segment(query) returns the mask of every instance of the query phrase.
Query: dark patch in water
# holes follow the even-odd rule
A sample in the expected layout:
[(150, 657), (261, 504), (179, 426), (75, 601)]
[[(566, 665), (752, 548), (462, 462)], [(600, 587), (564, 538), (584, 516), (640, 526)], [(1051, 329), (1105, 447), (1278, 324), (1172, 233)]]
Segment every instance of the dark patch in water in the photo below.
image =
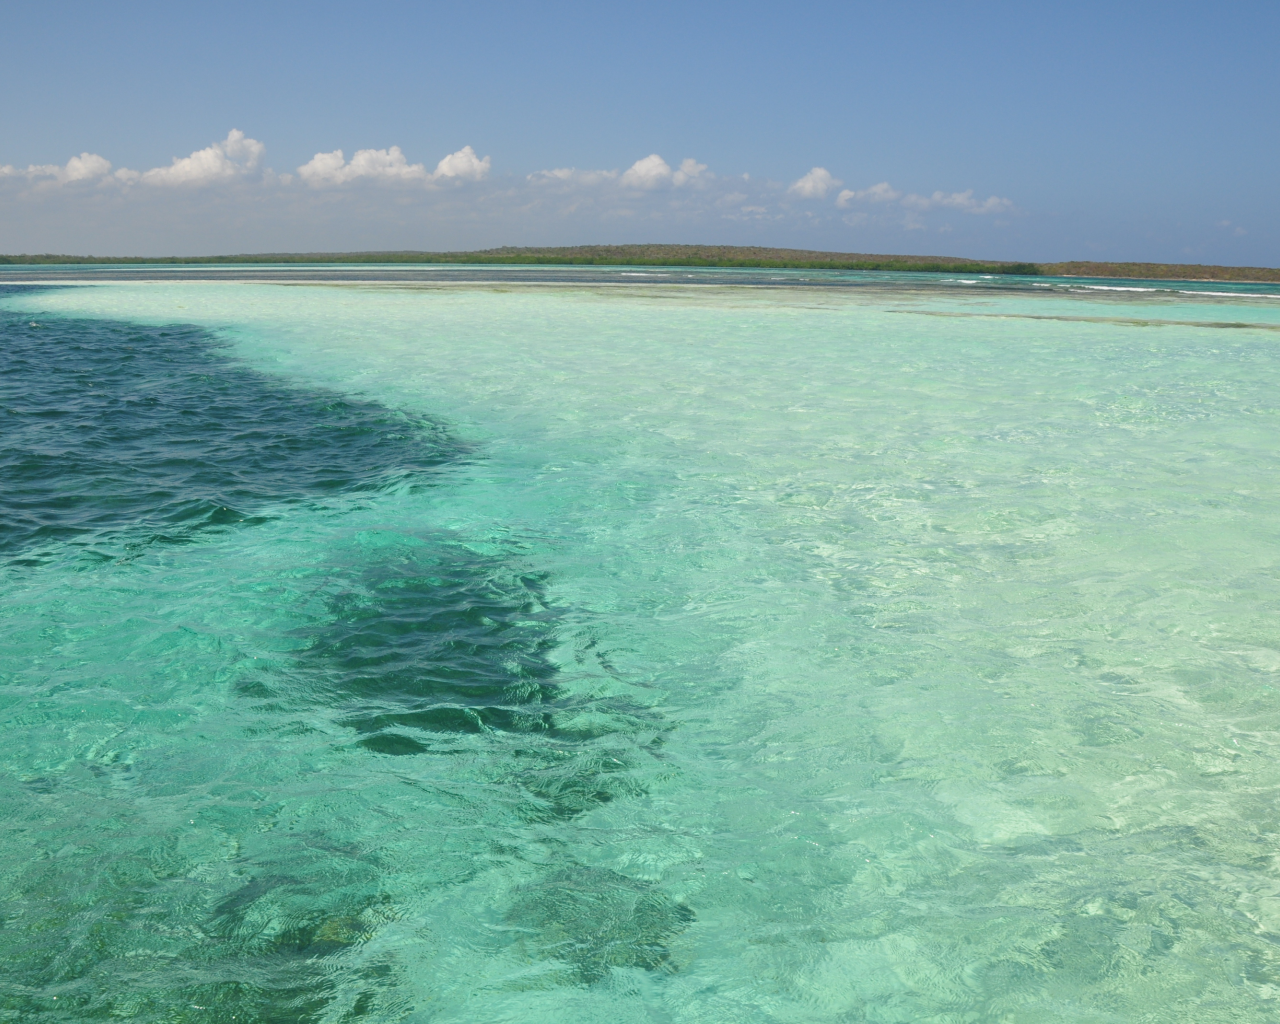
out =
[[(446, 537), (383, 547), (383, 558), (375, 565), (351, 566), (328, 604), (331, 619), (317, 632), (299, 635), (309, 645), (299, 658), (309, 680), (340, 713), (340, 720), (360, 734), (359, 746), (392, 757), (437, 752), (440, 739), (498, 733), (523, 737), (521, 744), (503, 750), (519, 767), (505, 779), (526, 795), (519, 812), (529, 820), (567, 819), (620, 796), (641, 792), (628, 769), (635, 768), (635, 752), (608, 737), (668, 727), (657, 714), (618, 698), (584, 698), (560, 686), (549, 654), (558, 641), (554, 629), (559, 613), (547, 603), (539, 575), (512, 573), (509, 565), (474, 553)], [(259, 696), (271, 684), (254, 678), (243, 684)], [(585, 712), (593, 725), (580, 724)]]
[[(340, 712), (340, 720), (358, 733), (358, 746), (388, 756), (449, 753), (452, 739), (499, 734), (519, 741), (502, 743), (492, 763), (512, 766), (495, 780), (519, 792), (513, 810), (528, 821), (567, 820), (615, 799), (644, 792), (635, 776), (638, 748), (621, 737), (645, 731), (659, 733), (670, 726), (659, 715), (617, 697), (583, 697), (559, 685), (549, 654), (556, 642), (556, 611), (547, 604), (538, 577), (512, 574), (501, 562), (477, 556), (457, 544), (439, 538), (435, 544), (407, 545), (377, 565), (352, 569), (353, 576), (329, 604), (333, 617), (317, 634), (304, 636), (310, 647), (299, 657), (308, 680)], [(275, 699), (267, 684), (255, 678), (244, 683), (256, 695)]]
[(576, 865), (557, 872), (521, 890), (506, 915), (507, 923), (530, 934), (519, 942), (526, 954), (536, 959), (555, 960), (571, 965), (577, 980), (588, 984), (606, 976), (612, 967), (636, 967), (649, 970), (670, 969), (668, 941), (689, 926), (694, 917), (692, 910), (645, 882), (634, 880), (612, 871)]
[[(101, 321), (20, 318), (0, 311), (0, 475), (0, 556), (31, 571), (71, 548), (107, 560), (159, 543), (186, 543), (288, 514), (289, 505), (386, 487), (429, 485), (435, 470), (473, 455), (439, 423), (328, 394), (296, 388), (233, 363), (215, 339), (193, 327), (150, 328)], [(326, 610), (287, 670), (264, 668), (239, 686), (243, 699), (286, 712), (321, 704), (336, 712), (368, 757), (427, 757), (490, 741), (495, 799), (514, 792), (514, 811), (528, 821), (564, 821), (609, 801), (642, 792), (633, 769), (661, 745), (638, 746), (627, 734), (663, 732), (661, 716), (622, 699), (578, 696), (559, 684), (551, 657), (558, 614), (547, 602), (541, 576), (517, 571), (501, 558), (479, 555), (439, 532), (402, 534), (329, 565), (320, 586)], [(334, 974), (319, 964), (359, 942), (380, 889), (376, 856), (333, 855), (320, 835), (301, 846), (282, 840), (243, 864), (248, 878), (209, 902), (180, 894), (195, 883), (115, 860), (102, 868), (138, 878), (117, 891), (59, 871), (55, 860), (12, 897), (39, 926), (36, 940), (4, 944), (30, 993), (58, 985), (60, 1019), (117, 1019), (122, 1006), (137, 1020), (201, 1019), (300, 1022), (321, 1019), (331, 1001)], [(523, 890), (509, 912), (530, 955), (570, 963), (579, 981), (592, 982), (615, 966), (666, 968), (668, 939), (685, 927), (692, 913), (648, 885), (608, 871), (570, 866)], [(142, 921), (193, 939), (159, 968), (121, 959)], [(0, 997), (0, 1008), (35, 1017), (51, 1008), (48, 996)], [(387, 979), (369, 975), (350, 1019), (370, 1014)], [(79, 935), (66, 922), (92, 915), (94, 934)], [(40, 795), (56, 791), (52, 779), (28, 783)]]
[(335, 395), (295, 388), (227, 360), (224, 347), (202, 329), (179, 325), (154, 329), (114, 322), (22, 317), (0, 311), (0, 553), (35, 563), (56, 543), (117, 548), (124, 533), (128, 544), (181, 543), (201, 531), (262, 523), (265, 510), (281, 504), (380, 487), (462, 458), (466, 449), (437, 423)]
[(474, 555), (460, 545), (442, 539), (433, 544), (402, 547), (376, 566), (365, 567), (349, 586), (329, 600), (332, 621), (308, 652), (307, 660), (330, 678), (332, 687), (342, 695), (346, 711), (344, 722), (364, 734), (409, 728), (431, 732), (544, 731), (551, 726), (547, 713), (558, 691), (547, 655), (554, 641), (550, 628), (555, 617), (544, 601), (540, 579), (528, 575), (515, 577), (500, 562)]
[(358, 745), (375, 752), (395, 756), (409, 755), (427, 752), (430, 748), (411, 737), (396, 733), (383, 733), (368, 737), (360, 741)]

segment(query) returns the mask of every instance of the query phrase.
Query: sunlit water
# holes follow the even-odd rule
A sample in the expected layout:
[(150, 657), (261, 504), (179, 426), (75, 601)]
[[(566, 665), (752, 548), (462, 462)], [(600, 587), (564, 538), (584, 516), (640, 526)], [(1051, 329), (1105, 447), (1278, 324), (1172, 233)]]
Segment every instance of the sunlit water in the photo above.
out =
[(1280, 289), (1215, 285), (1124, 293), (1060, 282), (744, 272), (325, 271), (71, 272), (0, 276), (0, 642), (3, 928), (0, 932), (0, 1020), (194, 1022), (1063, 1022), (1268, 1021), (1280, 1017), (1280, 454)]

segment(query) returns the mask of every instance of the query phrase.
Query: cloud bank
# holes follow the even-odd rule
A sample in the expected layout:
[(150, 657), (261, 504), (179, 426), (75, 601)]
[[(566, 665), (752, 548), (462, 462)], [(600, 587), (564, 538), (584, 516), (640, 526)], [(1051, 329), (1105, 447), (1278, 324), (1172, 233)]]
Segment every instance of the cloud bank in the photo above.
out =
[[(699, 241), (741, 233), (744, 240), (757, 240), (766, 229), (779, 243), (864, 251), (893, 244), (902, 231), (950, 231), (984, 222), (998, 230), (1016, 210), (1009, 199), (993, 195), (979, 200), (974, 189), (906, 191), (884, 182), (849, 189), (831, 170), (818, 165), (791, 181), (712, 171), (707, 164), (687, 155), (676, 164), (655, 151), (616, 168), (555, 167), (519, 176), (493, 174), (493, 160), (467, 145), (430, 163), (406, 153), (399, 145), (355, 150), (349, 159), (342, 148), (317, 152), (293, 173), (277, 174), (265, 165), (266, 145), (235, 128), (222, 139), (162, 166), (140, 171), (116, 167), (103, 155), (84, 151), (63, 164), (0, 165), (0, 210), (13, 225), (18, 213), (29, 211), (29, 242), (18, 241), (0, 216), (0, 251), (50, 251), (55, 243), (41, 241), (59, 208), (65, 210), (68, 237), (76, 237), (77, 218), (92, 209), (102, 219), (117, 210), (120, 224), (146, 225), (148, 209), (155, 224), (184, 239), (192, 232), (288, 224), (287, 238), (310, 238), (325, 225), (344, 225), (307, 242), (276, 241), (266, 246), (279, 251), (298, 246), (330, 249), (458, 246), (460, 242), (433, 242), (432, 225), (467, 225), (463, 248), (516, 241), (547, 242), (572, 229), (580, 239), (687, 236)], [(124, 251), (108, 237), (108, 244), (92, 243), (100, 251)], [(250, 251), (259, 243), (225, 243), (234, 251)], [(64, 251), (85, 250), (86, 244), (65, 244)], [(215, 251), (209, 244), (191, 243), (199, 251)]]
[[(293, 176), (259, 171), (266, 145), (233, 128), (224, 139), (183, 157), (174, 157), (170, 165), (139, 172), (123, 167), (112, 172), (112, 162), (97, 154), (84, 152), (61, 165), (0, 166), (0, 178), (22, 179), (42, 185), (67, 185), (89, 182), (122, 186), (201, 187), (257, 179), (276, 186), (292, 186)], [(560, 168), (539, 171), (525, 176), (529, 187), (558, 186), (562, 190), (590, 190), (608, 186), (638, 194), (720, 185), (720, 194), (711, 202), (720, 209), (737, 206), (739, 212), (765, 212), (770, 206), (761, 204), (761, 193), (769, 194), (774, 207), (790, 198), (822, 202), (844, 182), (819, 165), (783, 188), (768, 182), (754, 186), (755, 197), (740, 189), (750, 176), (719, 178), (693, 157), (684, 158), (675, 170), (660, 154), (652, 153), (633, 162), (625, 171)], [(297, 178), (311, 188), (330, 188), (360, 182), (433, 186), (446, 183), (486, 182), (492, 169), (491, 156), (480, 157), (470, 144), (441, 158), (432, 172), (421, 162), (411, 163), (398, 145), (382, 149), (359, 149), (348, 161), (342, 149), (317, 153), (297, 170)], [(916, 215), (931, 210), (950, 210), (979, 215), (1005, 213), (1013, 209), (1012, 201), (995, 195), (979, 201), (971, 188), (962, 192), (903, 193), (884, 181), (859, 190), (843, 189), (836, 196), (834, 206), (844, 211), (860, 205), (882, 206), (893, 203)]]
[(428, 173), (423, 163), (409, 164), (399, 145), (380, 150), (368, 149), (358, 150), (347, 163), (342, 149), (326, 153), (317, 153), (309, 162), (297, 168), (299, 177), (313, 187), (337, 186), (361, 179), (394, 183), (417, 182), (427, 184), (449, 179), (479, 182), (488, 176), (491, 165), (490, 157), (479, 158), (471, 146), (467, 146), (440, 159), (433, 173)]
[(0, 177), (16, 177), (21, 176), (31, 180), (47, 178), (58, 184), (101, 178), (110, 172), (111, 162), (96, 154), (85, 152), (78, 156), (70, 158), (65, 165), (30, 165), (25, 169), (18, 169), (10, 165), (0, 166)]
[(921, 212), (937, 208), (947, 208), (978, 215), (1004, 213), (1013, 210), (1013, 204), (1009, 199), (993, 196), (981, 201), (974, 198), (972, 189), (957, 193), (933, 192), (929, 197), (913, 193), (905, 195), (884, 181), (865, 189), (856, 191), (845, 189), (838, 194), (836, 201), (837, 208), (847, 209), (858, 203), (897, 203), (911, 211)]
[(81, 182), (113, 183), (120, 185), (142, 184), (160, 186), (200, 186), (244, 178), (256, 170), (265, 150), (263, 143), (246, 136), (243, 131), (234, 128), (223, 141), (216, 142), (185, 157), (174, 157), (170, 166), (153, 168), (142, 173), (122, 167), (111, 174), (112, 163), (101, 155), (85, 152), (70, 159), (66, 165), (30, 165), (23, 171), (6, 164), (0, 168), (0, 177), (23, 177), (42, 184), (64, 185)]
[[(130, 186), (136, 184), (165, 187), (198, 187), (259, 178), (274, 184), (291, 185), (293, 176), (258, 172), (266, 145), (233, 128), (224, 139), (183, 157), (174, 157), (170, 165), (139, 172), (123, 167), (112, 173), (112, 162), (97, 154), (86, 152), (72, 158), (64, 165), (30, 165), (24, 169), (8, 165), (0, 166), (0, 178), (23, 178), (37, 184), (60, 185), (82, 182)], [(341, 149), (316, 154), (311, 160), (297, 169), (300, 180), (314, 187), (341, 185), (362, 179), (385, 182), (434, 183), (450, 180), (483, 181), (491, 170), (491, 157), (480, 158), (470, 144), (440, 159), (432, 173), (421, 163), (410, 164), (399, 147), (358, 150), (348, 163)]]

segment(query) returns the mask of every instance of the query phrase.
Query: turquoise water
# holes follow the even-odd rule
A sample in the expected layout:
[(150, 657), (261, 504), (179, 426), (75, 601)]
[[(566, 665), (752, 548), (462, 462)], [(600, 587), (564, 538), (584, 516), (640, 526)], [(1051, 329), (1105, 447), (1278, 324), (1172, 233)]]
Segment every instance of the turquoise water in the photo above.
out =
[(4, 430), (0, 597), (4, 918), (0, 1021), (967, 1022), (1270, 1021), (1280, 1012), (1280, 775), (1275, 756), (1280, 698), (1280, 290), (1257, 286), (1171, 286), (812, 273), (571, 270), (84, 272), (0, 276)]

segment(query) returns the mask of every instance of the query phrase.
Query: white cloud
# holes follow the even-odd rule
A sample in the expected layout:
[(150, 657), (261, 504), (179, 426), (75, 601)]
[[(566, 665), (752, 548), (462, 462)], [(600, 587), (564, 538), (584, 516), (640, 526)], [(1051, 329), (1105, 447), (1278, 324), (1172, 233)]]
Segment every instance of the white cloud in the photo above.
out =
[(842, 182), (831, 175), (824, 167), (814, 167), (805, 175), (797, 180), (788, 188), (788, 192), (798, 195), (804, 198), (823, 198), (833, 188), (840, 186)]
[(692, 184), (703, 185), (715, 179), (715, 175), (708, 172), (707, 165), (690, 158), (684, 159), (675, 172), (659, 154), (652, 154), (637, 161), (621, 175), (615, 170), (580, 170), (576, 168), (559, 168), (541, 171), (527, 176), (529, 181), (536, 184), (555, 184), (593, 186), (615, 181), (623, 187), (648, 191), (668, 186), (680, 187)]
[(262, 143), (247, 137), (241, 130), (233, 129), (224, 141), (215, 143), (184, 158), (173, 158), (171, 166), (154, 168), (143, 173), (136, 179), (148, 184), (167, 186), (196, 186), (235, 179), (249, 173), (257, 167), (265, 148)]
[(423, 164), (409, 164), (398, 146), (393, 146), (388, 149), (365, 149), (357, 151), (348, 164), (341, 149), (326, 153), (318, 153), (307, 163), (298, 168), (299, 176), (309, 184), (316, 186), (343, 184), (360, 178), (369, 178), (385, 181), (426, 181), (430, 178)]
[[(898, 202), (909, 210), (919, 212), (941, 207), (979, 215), (1005, 212), (1013, 208), (1013, 204), (1009, 199), (993, 196), (981, 201), (974, 198), (973, 190), (956, 193), (944, 193), (938, 190), (928, 197), (913, 193), (905, 195), (891, 186), (888, 182), (881, 182), (868, 188), (856, 191), (845, 189), (837, 195), (836, 206), (847, 209), (854, 202), (888, 203)], [(910, 228), (921, 227), (918, 222), (912, 221), (906, 225)]]
[(672, 175), (673, 185), (682, 186), (688, 183), (704, 181), (715, 177), (707, 172), (707, 165), (699, 163), (692, 158), (687, 158), (682, 161), (679, 169)]
[(76, 157), (72, 157), (63, 168), (49, 168), (60, 183), (88, 180), (104, 176), (111, 171), (111, 163), (99, 155), (85, 152)]
[(655, 153), (637, 161), (621, 176), (621, 184), (626, 187), (645, 189), (653, 189), (671, 182), (673, 176), (671, 168), (661, 156)]
[[(349, 160), (341, 149), (317, 154), (293, 173), (278, 175), (267, 169), (263, 145), (235, 130), (222, 141), (163, 167), (141, 172), (113, 166), (105, 157), (85, 152), (61, 165), (0, 166), (0, 201), (10, 196), (22, 202), (0, 207), (0, 220), (28, 202), (50, 215), (64, 205), (71, 223), (77, 203), (97, 202), (95, 209), (133, 210), (145, 222), (144, 206), (154, 206), (153, 219), (159, 224), (171, 204), (189, 202), (193, 210), (205, 203), (205, 190), (152, 187), (214, 183), (214, 187), (234, 186), (223, 199), (241, 197), (254, 215), (236, 219), (266, 233), (266, 224), (292, 222), (306, 238), (328, 223), (364, 224), (363, 218), (384, 218), (389, 247), (418, 245), (405, 225), (454, 224), (463, 235), (497, 241), (513, 238), (514, 224), (531, 241), (578, 236), (628, 223), (648, 237), (677, 225), (676, 237), (706, 230), (706, 225), (784, 225), (828, 233), (822, 245), (831, 247), (838, 232), (858, 231), (869, 245), (874, 233), (903, 240), (911, 230), (926, 229), (932, 234), (950, 221), (957, 232), (1001, 222), (1012, 204), (1001, 197), (978, 198), (973, 191), (908, 194), (885, 182), (846, 188), (825, 168), (815, 167), (797, 181), (777, 181), (742, 173), (718, 176), (693, 157), (670, 164), (656, 152), (616, 170), (558, 166), (525, 176), (493, 180), (492, 161), (468, 145), (434, 163), (410, 162), (399, 146), (357, 150)], [(104, 204), (97, 199), (106, 191), (120, 195), (122, 203)], [(233, 230), (210, 216), (209, 231)], [(1237, 225), (1223, 222), (1218, 229), (1228, 238)], [(32, 214), (32, 233), (44, 232)], [(757, 226), (745, 234), (763, 240)], [(343, 200), (332, 194), (351, 189)], [(249, 243), (233, 241), (239, 252)], [(160, 204), (158, 193), (170, 193)]]
[(79, 156), (73, 157), (64, 165), (29, 165), (25, 170), (6, 165), (0, 168), (0, 176), (9, 177), (23, 176), (29, 179), (44, 178), (51, 178), (59, 184), (97, 179), (106, 176), (111, 170), (112, 163), (99, 155), (83, 151)]
[[(343, 183), (355, 176), (348, 171), (343, 150), (338, 149), (327, 153), (316, 153), (310, 161), (297, 168), (299, 176), (309, 184), (316, 186)], [(393, 147), (398, 154), (398, 147)], [(388, 151), (380, 151), (386, 155)]]
[(435, 179), (450, 178), (478, 181), (487, 177), (491, 164), (489, 155), (480, 160), (471, 146), (467, 145), (462, 149), (443, 158), (439, 161), (434, 175)]
[(614, 170), (580, 170), (576, 168), (558, 168), (550, 170), (543, 170), (527, 176), (527, 180), (535, 184), (573, 184), (591, 186), (618, 179), (618, 172)]
[(918, 210), (925, 210), (935, 207), (953, 208), (968, 213), (981, 215), (1004, 212), (1012, 208), (1013, 204), (1009, 199), (992, 196), (983, 201), (974, 200), (972, 188), (961, 193), (944, 193), (936, 190), (931, 196), (926, 197), (915, 194), (909, 194), (902, 199), (902, 205)]
[(855, 191), (846, 189), (841, 191), (837, 198), (836, 205), (841, 208), (847, 208), (852, 201), (891, 202), (901, 198), (902, 193), (892, 188), (888, 182), (881, 182), (866, 189)]
[(447, 178), (480, 180), (486, 177), (491, 165), (490, 156), (480, 160), (470, 145), (439, 160), (435, 173), (428, 173), (423, 163), (409, 164), (400, 147), (392, 146), (387, 149), (359, 149), (347, 163), (341, 149), (326, 153), (318, 153), (307, 163), (298, 168), (299, 177), (312, 186), (341, 185), (361, 178), (387, 182), (429, 182)]

